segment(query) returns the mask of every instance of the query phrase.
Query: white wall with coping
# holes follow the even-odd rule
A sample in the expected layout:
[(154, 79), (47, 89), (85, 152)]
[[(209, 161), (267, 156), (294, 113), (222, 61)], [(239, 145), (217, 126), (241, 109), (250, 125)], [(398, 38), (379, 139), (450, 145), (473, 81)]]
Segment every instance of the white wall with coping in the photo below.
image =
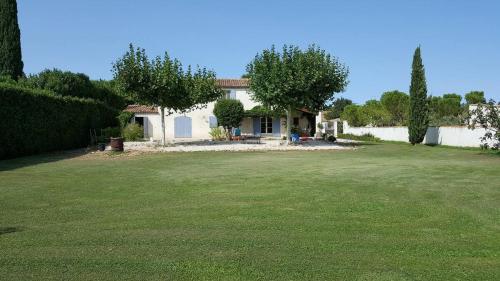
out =
[[(482, 128), (477, 128), (472, 130), (464, 126), (444, 126), (440, 127), (429, 127), (423, 142), (425, 144), (432, 144), (453, 146), (462, 147), (478, 147), (482, 144), (480, 139), (486, 132), (486, 130)], [(343, 121), (343, 132), (346, 134), (361, 135), (369, 133), (380, 139), (390, 141), (397, 141), (408, 142), (408, 127), (350, 127), (346, 121)]]

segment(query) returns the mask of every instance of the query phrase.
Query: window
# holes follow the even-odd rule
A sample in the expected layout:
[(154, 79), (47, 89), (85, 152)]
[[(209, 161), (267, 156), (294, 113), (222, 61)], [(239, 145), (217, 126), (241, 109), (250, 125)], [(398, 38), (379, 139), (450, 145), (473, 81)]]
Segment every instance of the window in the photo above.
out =
[(218, 127), (218, 125), (217, 118), (214, 116), (209, 116), (209, 124), (210, 128), (214, 128)]
[(272, 118), (268, 117), (261, 117), (260, 121), (261, 123), (261, 133), (264, 134), (271, 134), (272, 132)]
[(233, 90), (225, 90), (225, 99), (236, 99), (236, 92)]

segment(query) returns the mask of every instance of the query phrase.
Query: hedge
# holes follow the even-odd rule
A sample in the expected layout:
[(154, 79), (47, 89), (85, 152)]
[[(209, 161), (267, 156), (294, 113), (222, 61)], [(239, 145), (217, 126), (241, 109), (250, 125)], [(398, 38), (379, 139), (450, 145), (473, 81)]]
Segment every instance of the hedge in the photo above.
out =
[(42, 90), (24, 88), (16, 85), (0, 83), (0, 159), (9, 158), (51, 151), (78, 148), (87, 146), (90, 142), (90, 129), (95, 129), (97, 133), (103, 128), (117, 125), (117, 110), (107, 106), (101, 102), (89, 99), (56, 96), (49, 92)]

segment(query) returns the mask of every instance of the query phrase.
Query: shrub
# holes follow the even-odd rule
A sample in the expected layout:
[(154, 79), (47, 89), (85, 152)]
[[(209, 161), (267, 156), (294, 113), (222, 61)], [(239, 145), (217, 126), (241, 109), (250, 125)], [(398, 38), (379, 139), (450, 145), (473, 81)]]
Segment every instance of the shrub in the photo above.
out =
[(144, 138), (144, 132), (143, 127), (136, 123), (130, 123), (123, 129), (122, 134), (125, 140), (128, 141), (135, 141), (140, 140)]
[(0, 131), (0, 159), (51, 151), (84, 147), (90, 143), (90, 130), (95, 128), (96, 132), (103, 128), (117, 125), (117, 119), (118, 111), (100, 102), (94, 100), (71, 97), (60, 97), (46, 91), (23, 88), (18, 85), (0, 84)]
[(335, 142), (337, 140), (333, 135), (329, 135), (327, 138), (327, 141), (331, 142)]
[(351, 134), (338, 134), (338, 137), (343, 139), (347, 139), (363, 141), (369, 141), (376, 142), (381, 141), (380, 139), (369, 133), (367, 133), (360, 136)]
[(241, 122), (245, 115), (243, 104), (239, 100), (229, 99), (224, 99), (219, 101), (215, 104), (213, 112), (217, 119), (219, 125), (224, 127), (227, 133), (231, 132), (232, 128), (240, 126)]
[(113, 137), (120, 137), (121, 135), (121, 128), (119, 127), (106, 127), (108, 128), (101, 129), (101, 135), (106, 143), (110, 138)]
[(209, 133), (212, 138), (212, 140), (217, 141), (223, 140), (225, 138), (226, 134), (224, 130), (220, 127), (215, 127), (214, 129), (213, 127)]

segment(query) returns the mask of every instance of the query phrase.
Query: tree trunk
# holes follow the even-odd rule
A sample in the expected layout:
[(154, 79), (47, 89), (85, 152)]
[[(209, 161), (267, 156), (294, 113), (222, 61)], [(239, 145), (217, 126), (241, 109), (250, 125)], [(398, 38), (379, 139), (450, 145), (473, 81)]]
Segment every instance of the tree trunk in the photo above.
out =
[(165, 112), (164, 114), (165, 110), (164, 107), (160, 107), (161, 117), (161, 126), (162, 130), (161, 141), (161, 145), (164, 146), (165, 146)]
[(287, 117), (286, 126), (286, 139), (287, 137), (286, 143), (287, 145), (290, 144), (291, 136), (291, 132), (292, 114), (292, 110), (291, 106), (289, 106), (286, 112)]

